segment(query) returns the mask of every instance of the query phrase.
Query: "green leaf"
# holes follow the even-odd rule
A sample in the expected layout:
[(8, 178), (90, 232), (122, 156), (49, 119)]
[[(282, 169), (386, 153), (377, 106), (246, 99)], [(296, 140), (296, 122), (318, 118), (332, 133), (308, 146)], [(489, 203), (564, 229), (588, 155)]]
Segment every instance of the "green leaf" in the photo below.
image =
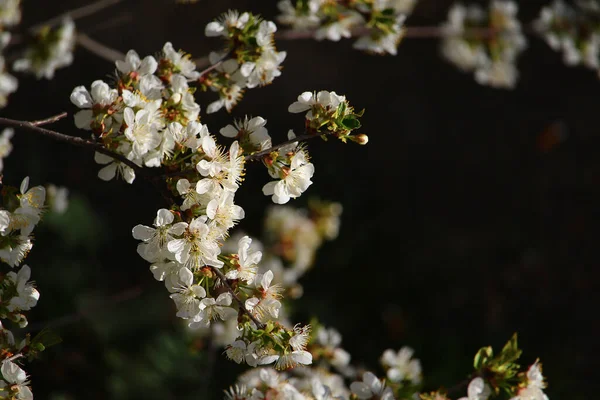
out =
[(349, 115), (349, 116), (344, 117), (341, 122), (341, 125), (347, 129), (354, 130), (352, 129), (357, 129), (361, 127), (360, 121), (354, 116), (353, 115)]
[(474, 358), (474, 368), (479, 371), (482, 367), (486, 366), (489, 361), (493, 356), (493, 350), (491, 346), (487, 346), (480, 349), (476, 354)]
[[(62, 338), (58, 334), (49, 328), (47, 327), (41, 330), (31, 341), (31, 346), (37, 348), (42, 351), (46, 348), (53, 346), (62, 342)], [(41, 345), (41, 348), (37, 347)]]

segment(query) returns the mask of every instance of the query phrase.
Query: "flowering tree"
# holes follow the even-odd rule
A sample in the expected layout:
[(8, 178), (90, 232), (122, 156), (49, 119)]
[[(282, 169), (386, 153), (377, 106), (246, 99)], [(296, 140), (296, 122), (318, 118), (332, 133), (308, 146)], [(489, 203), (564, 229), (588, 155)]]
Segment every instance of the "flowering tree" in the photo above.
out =
[[(167, 40), (154, 54), (140, 54), (134, 48), (122, 54), (76, 31), (76, 21), (119, 2), (105, 0), (88, 5), (15, 35), (10, 33), (21, 21), (20, 1), (0, 2), (3, 54), (0, 65), (0, 104), (5, 107), (18, 89), (17, 73), (30, 73), (39, 79), (53, 79), (58, 69), (71, 65), (76, 44), (115, 64), (105, 70), (110, 78), (81, 82), (70, 91), (71, 110), (31, 121), (2, 117), (0, 121), (6, 127), (0, 139), (0, 156), (10, 157), (14, 135), (39, 135), (83, 149), (99, 164), (97, 175), (101, 181), (121, 180), (129, 184), (148, 183), (162, 204), (131, 228), (139, 256), (146, 262), (153, 278), (163, 283), (176, 315), (192, 332), (223, 352), (229, 361), (247, 367), (225, 391), (225, 398), (342, 399), (547, 399), (540, 360), (522, 366), (516, 333), (500, 350), (491, 347), (475, 348), (472, 372), (464, 365), (465, 379), (453, 386), (434, 388), (426, 385), (427, 376), (411, 346), (382, 350), (378, 366), (361, 364), (342, 347), (339, 331), (319, 321), (318, 313), (303, 321), (295, 320), (293, 305), (304, 297), (300, 278), (316, 264), (317, 252), (324, 242), (338, 237), (342, 204), (313, 198), (305, 209), (291, 208), (293, 201), (306, 195), (318, 174), (307, 149), (318, 141), (341, 141), (339, 147), (368, 144), (368, 136), (362, 132), (363, 111), (359, 101), (324, 87), (293, 94), (287, 105), (291, 130), (276, 136), (269, 133), (265, 116), (244, 115), (218, 127), (203, 123), (210, 113), (233, 113), (254, 90), (276, 86), (289, 53), (279, 49), (279, 41), (306, 38), (336, 41), (353, 38), (353, 48), (367, 53), (396, 55), (404, 37), (440, 37), (442, 55), (462, 71), (472, 72), (477, 83), (507, 90), (518, 85), (517, 57), (527, 48), (526, 32), (541, 36), (553, 49), (562, 51), (566, 62), (598, 69), (595, 25), (598, 9), (596, 2), (583, 2), (573, 9), (559, 1), (541, 10), (539, 18), (528, 25), (517, 20), (517, 3), (496, 0), (486, 7), (455, 5), (449, 9), (447, 23), (433, 27), (411, 27), (408, 23), (415, 1), (279, 1), (276, 22), (252, 12), (229, 10), (204, 26), (204, 35), (222, 40), (207, 56), (196, 58)], [(18, 338), (17, 327), (25, 328), (29, 322), (25, 315), (41, 298), (25, 259), (33, 248), (33, 230), (47, 213), (56, 217), (66, 210), (66, 189), (52, 185), (31, 187), (27, 176), (19, 183), (3, 181), (0, 217), (0, 257), (8, 270), (2, 274), (0, 314), (12, 327), (2, 326), (1, 398), (31, 399), (36, 376), (25, 373), (26, 367), (59, 339), (45, 328)], [(237, 200), (246, 180), (265, 167), (268, 179), (258, 194), (275, 204), (267, 209), (262, 237), (246, 234), (243, 228), (248, 206)], [(49, 127), (68, 117), (79, 131), (62, 132)]]

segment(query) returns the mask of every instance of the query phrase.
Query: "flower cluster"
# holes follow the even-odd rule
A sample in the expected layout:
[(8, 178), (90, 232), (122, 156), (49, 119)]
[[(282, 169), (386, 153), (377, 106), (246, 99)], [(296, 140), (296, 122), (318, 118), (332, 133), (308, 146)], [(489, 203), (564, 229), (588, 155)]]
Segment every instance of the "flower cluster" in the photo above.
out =
[(345, 97), (334, 92), (322, 91), (318, 92), (304, 92), (299, 96), (296, 101), (289, 106), (288, 111), (292, 113), (300, 113), (307, 111), (305, 115), (305, 124), (307, 132), (311, 134), (317, 134), (325, 136), (335, 136), (344, 143), (349, 140), (362, 145), (368, 143), (368, 137), (363, 134), (350, 134), (355, 130), (361, 127), (359, 119), (363, 114), (364, 110), (355, 114), (353, 107), (348, 102)]
[[(538, 360), (525, 371), (519, 372), (520, 367), (517, 361), (522, 352), (517, 345), (516, 333), (505, 345), (499, 354), (495, 355), (491, 347), (485, 347), (479, 350), (474, 359), (474, 366), (476, 370), (474, 377), (470, 382), (467, 389), (467, 396), (458, 400), (487, 400), (493, 395), (498, 395), (501, 391), (510, 395), (510, 400), (549, 400), (543, 390), (546, 385), (541, 369), (541, 365)], [(431, 398), (434, 398), (432, 393)]]
[(2, 173), (4, 166), (4, 159), (11, 153), (13, 148), (12, 144), (10, 140), (14, 134), (14, 130), (11, 128), (5, 128), (0, 134), (0, 174)]
[(11, 70), (18, 72), (32, 73), (39, 79), (43, 78), (52, 79), (57, 69), (69, 66), (72, 62), (76, 36), (74, 22), (69, 18), (64, 18), (57, 26), (43, 25), (24, 40), (19, 40), (15, 42), (22, 42), (25, 46), (5, 59), (4, 53), (5, 49), (11, 42), (11, 33), (8, 29), (13, 28), (21, 22), (21, 0), (5, 0), (0, 2), (0, 108), (6, 107), (9, 95), (18, 89), (18, 80), (7, 71), (6, 59), (14, 59)]
[(477, 5), (465, 6), (461, 4), (455, 4), (450, 8), (448, 20), (443, 26), (446, 36), (442, 41), (441, 50), (444, 57), (463, 71), (474, 72), (475, 79), (479, 84), (491, 86), (497, 88), (514, 88), (518, 79), (518, 71), (516, 65), (517, 57), (527, 46), (526, 38), (522, 32), (520, 23), (516, 18), (518, 7), (516, 3), (510, 0), (491, 0), (488, 12)]
[(554, 0), (552, 4), (543, 8), (540, 13), (539, 18), (533, 23), (537, 32), (542, 35), (546, 42), (553, 50), (562, 52), (564, 61), (569, 67), (581, 64), (596, 71), (600, 68), (600, 16), (597, 2), (579, 2), (574, 8), (561, 0)]
[(289, 26), (296, 31), (314, 30), (314, 37), (318, 40), (328, 39), (334, 41), (338, 41), (342, 38), (349, 38), (359, 32), (359, 37), (353, 44), (354, 48), (376, 54), (390, 54), (395, 55), (403, 34), (403, 25), (407, 15), (411, 12), (417, 0), (362, 0), (349, 2), (316, 0), (298, 1), (293, 4), (291, 0), (282, 0), (277, 4), (281, 13), (277, 18), (278, 22)]
[[(83, 86), (76, 87), (71, 94), (71, 101), (82, 110), (75, 114), (75, 123), (78, 128), (92, 131), (93, 136), (103, 143), (105, 147), (123, 156), (134, 165), (150, 167), (176, 167), (192, 156), (199, 158), (206, 156), (216, 157), (217, 150), (205, 126), (199, 123), (200, 106), (196, 103), (193, 94), (194, 89), (189, 87), (188, 80), (198, 79), (200, 74), (187, 54), (175, 50), (171, 43), (167, 41), (158, 57), (148, 56), (142, 60), (134, 50), (128, 51), (125, 60), (116, 61), (115, 82), (112, 86), (101, 80), (94, 80), (89, 91)], [(106, 166), (99, 171), (99, 178), (109, 180), (119, 174), (130, 184), (135, 178), (135, 171), (131, 166), (100, 153), (96, 153), (95, 161)]]
[(43, 212), (46, 194), (44, 186), (36, 186), (29, 189), (29, 180), (27, 176), (22, 182), (19, 189), (4, 185), (2, 189), (0, 209), (0, 260), (13, 269), (21, 264), (18, 270), (0, 274), (0, 372), (3, 376), (0, 380), (0, 398), (32, 399), (33, 397), (26, 374), (15, 361), (23, 356), (32, 357), (44, 348), (41, 342), (37, 342), (28, 336), (23, 340), (17, 343), (12, 332), (4, 327), (2, 320), (8, 320), (22, 328), (27, 326), (28, 322), (24, 312), (31, 310), (36, 305), (40, 295), (31, 279), (31, 268), (25, 264), (21, 265), (24, 259), (32, 248), (32, 231), (41, 218)]
[(44, 209), (44, 203), (46, 194), (44, 186), (38, 186), (29, 188), (29, 178), (27, 177), (22, 181), (19, 192), (16, 188), (5, 186), (2, 192), (3, 207), (0, 211), (0, 260), (12, 267), (19, 265), (30, 251), (32, 247), (31, 234), (36, 224), (40, 221), (42, 213)]
[[(287, 206), (272, 206), (268, 208), (261, 240), (251, 239), (240, 231), (235, 232), (223, 245), (222, 252), (232, 254), (235, 268), (229, 270), (224, 276), (233, 281), (239, 280), (247, 284), (253, 283), (257, 275), (262, 277), (259, 281), (260, 287), (267, 291), (277, 287), (279, 295), (274, 301), (263, 301), (257, 303), (258, 297), (247, 302), (246, 307), (260, 319), (262, 314), (277, 315), (278, 322), (290, 329), (294, 327), (289, 318), (290, 314), (287, 300), (300, 298), (304, 292), (299, 280), (313, 264), (316, 251), (325, 240), (333, 240), (337, 235), (340, 221), (341, 205), (314, 199), (309, 199), (309, 209), (297, 209)], [(227, 346), (235, 340), (239, 333), (237, 321), (216, 321), (207, 329), (193, 331), (195, 335), (203, 336), (210, 335), (212, 341), (221, 346)], [(322, 336), (321, 330), (317, 329), (316, 333), (318, 337)]]
[[(226, 399), (246, 399), (279, 398), (303, 400), (314, 399), (380, 399), (413, 398), (417, 393), (417, 387), (404, 388), (399, 381), (380, 379), (372, 372), (363, 370), (350, 364), (350, 354), (340, 347), (341, 335), (334, 329), (315, 323), (315, 331), (301, 338), (307, 342), (306, 349), (312, 356), (314, 363), (309, 366), (300, 366), (282, 373), (275, 369), (262, 367), (249, 370), (238, 377), (236, 384), (226, 392)], [(410, 359), (413, 351), (406, 346), (397, 353), (403, 356), (410, 351), (409, 357), (395, 360), (395, 368), (402, 368), (416, 371), (415, 379), (420, 379), (420, 360)], [(397, 354), (388, 348), (381, 359), (388, 359), (390, 353)], [(237, 351), (233, 346), (228, 349), (228, 354)], [(410, 381), (407, 375), (406, 380)]]
[(31, 44), (25, 49), (23, 57), (16, 60), (13, 65), (14, 71), (20, 71), (33, 73), (39, 79), (41, 78), (52, 79), (57, 69), (71, 65), (73, 58), (73, 52), (75, 45), (75, 25), (73, 21), (67, 18), (59, 26), (55, 27), (46, 26), (36, 33)]
[[(229, 232), (246, 214), (234, 201), (235, 194), (242, 183), (247, 159), (261, 160), (275, 180), (266, 184), (262, 191), (279, 204), (300, 196), (308, 187), (314, 170), (305, 147), (293, 138), (281, 145), (271, 148), (271, 140), (262, 117), (246, 118), (220, 129), (224, 137), (237, 139), (228, 147), (220, 146), (206, 126), (199, 123), (199, 109), (187, 84), (187, 79), (197, 79), (199, 75), (187, 57), (167, 43), (158, 61), (152, 55), (141, 60), (135, 51), (129, 52), (125, 61), (117, 62), (117, 82), (114, 89), (101, 81), (94, 82), (90, 92), (82, 86), (75, 88), (71, 96), (72, 102), (84, 109), (75, 115), (76, 126), (89, 130), (109, 149), (140, 166), (163, 166), (168, 172), (164, 177), (170, 195), (180, 200), (171, 200), (170, 209), (159, 209), (152, 226), (138, 225), (131, 232), (140, 242), (137, 253), (151, 264), (150, 268), (156, 279), (164, 282), (177, 308), (177, 315), (187, 321), (190, 328), (208, 328), (215, 320), (226, 324), (237, 318), (239, 336), (229, 352), (232, 359), (253, 365), (273, 363), (279, 370), (311, 362), (311, 355), (304, 349), (309, 328), (279, 323), (283, 286), (274, 282), (275, 273), (270, 269), (259, 270), (262, 252), (251, 249), (252, 239), (245, 235), (237, 240), (237, 248), (228, 253), (223, 251)], [(305, 110), (310, 110), (306, 125), (312, 137), (333, 135), (343, 140), (355, 138), (350, 132), (360, 123), (343, 96), (323, 91)], [(315, 218), (324, 237), (335, 236), (339, 211), (322, 206)], [(130, 183), (134, 177), (134, 168), (107, 156), (111, 164), (100, 171), (100, 178), (111, 179), (119, 170)], [(310, 253), (298, 254), (298, 271), (305, 270), (313, 257)]]
[[(9, 32), (3, 32), (0, 28), (0, 108), (6, 107), (8, 100), (8, 96), (12, 93), (16, 91), (18, 87), (18, 82), (16, 78), (7, 71), (6, 66), (6, 61), (3, 52), (5, 48), (10, 41), (11, 35)], [(0, 15), (2, 15), (1, 9), (0, 11)]]
[(13, 27), (21, 22), (21, 0), (3, 0), (0, 4), (0, 32), (4, 31), (7, 28)]
[(253, 88), (270, 84), (275, 78), (281, 75), (281, 65), (286, 57), (286, 52), (277, 52), (274, 42), (274, 34), (277, 29), (276, 25), (271, 21), (264, 20), (260, 17), (247, 12), (241, 13), (231, 10), (215, 21), (208, 24), (204, 30), (207, 37), (222, 37), (225, 41), (225, 47), (222, 51), (210, 53), (209, 59), (214, 68), (211, 72), (203, 76), (200, 81), (202, 90), (209, 89), (219, 94), (219, 100), (208, 105), (206, 113), (213, 113), (224, 107), (229, 112), (241, 99), (246, 88)]

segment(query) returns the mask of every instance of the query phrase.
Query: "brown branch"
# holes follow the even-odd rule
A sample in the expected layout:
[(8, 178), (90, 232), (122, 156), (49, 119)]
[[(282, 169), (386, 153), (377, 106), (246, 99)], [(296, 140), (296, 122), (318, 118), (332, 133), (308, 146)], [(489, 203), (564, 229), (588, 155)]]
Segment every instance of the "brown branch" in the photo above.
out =
[(113, 63), (118, 60), (123, 60), (126, 55), (119, 51), (109, 47), (99, 42), (94, 40), (88, 36), (82, 33), (78, 33), (76, 37), (77, 44), (85, 48), (89, 51), (108, 61), (113, 62)]
[(18, 128), (26, 131), (43, 135), (57, 141), (70, 144), (75, 146), (87, 148), (109, 156), (128, 166), (144, 176), (144, 169), (122, 155), (111, 151), (104, 147), (101, 143), (89, 141), (81, 138), (67, 135), (38, 126), (38, 125), (52, 123), (66, 116), (66, 112), (59, 115), (42, 120), (32, 122), (15, 120), (0, 117), (0, 125)]
[[(468, 28), (461, 32), (451, 30), (442, 26), (405, 26), (402, 38), (411, 38), (418, 39), (452, 37), (454, 36), (458, 37), (462, 36), (467, 37), (486, 38), (491, 37), (502, 31), (492, 28)], [(290, 29), (276, 32), (274, 36), (276, 40), (290, 40), (313, 39), (315, 34), (316, 30), (294, 30)], [(352, 37), (368, 35), (372, 30), (367, 27), (359, 27), (351, 31)], [(523, 33), (533, 33), (533, 30), (528, 27), (523, 27)]]
[(103, 9), (123, 1), (124, 0), (100, 0), (95, 2), (81, 7), (73, 10), (71, 10), (35, 25), (28, 29), (31, 32), (35, 32), (41, 29), (46, 26), (51, 26), (55, 25), (59, 23), (65, 18), (70, 18), (74, 20), (88, 16), (93, 14)]
[(217, 268), (210, 266), (211, 269), (218, 277), (237, 303), (241, 311), (245, 313), (251, 320), (253, 322), (254, 322), (258, 329), (264, 329), (266, 325), (261, 322), (246, 308), (244, 303), (237, 295), (231, 286), (227, 281), (227, 279), (223, 273)]

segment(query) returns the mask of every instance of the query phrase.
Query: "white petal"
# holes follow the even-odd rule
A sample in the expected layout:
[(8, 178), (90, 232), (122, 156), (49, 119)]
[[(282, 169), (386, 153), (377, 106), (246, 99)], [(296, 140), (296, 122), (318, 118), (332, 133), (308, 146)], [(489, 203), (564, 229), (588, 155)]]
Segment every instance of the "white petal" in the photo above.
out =
[(136, 225), (132, 230), (132, 234), (135, 239), (140, 240), (146, 241), (152, 238), (154, 235), (156, 231), (155, 229), (142, 225)]
[(350, 390), (355, 394), (362, 400), (369, 399), (373, 396), (373, 394), (368, 386), (362, 382), (353, 382), (350, 386)]
[(166, 209), (161, 209), (157, 212), (157, 216), (154, 223), (156, 227), (167, 225), (173, 222), (174, 218), (173, 214), (168, 210)]

